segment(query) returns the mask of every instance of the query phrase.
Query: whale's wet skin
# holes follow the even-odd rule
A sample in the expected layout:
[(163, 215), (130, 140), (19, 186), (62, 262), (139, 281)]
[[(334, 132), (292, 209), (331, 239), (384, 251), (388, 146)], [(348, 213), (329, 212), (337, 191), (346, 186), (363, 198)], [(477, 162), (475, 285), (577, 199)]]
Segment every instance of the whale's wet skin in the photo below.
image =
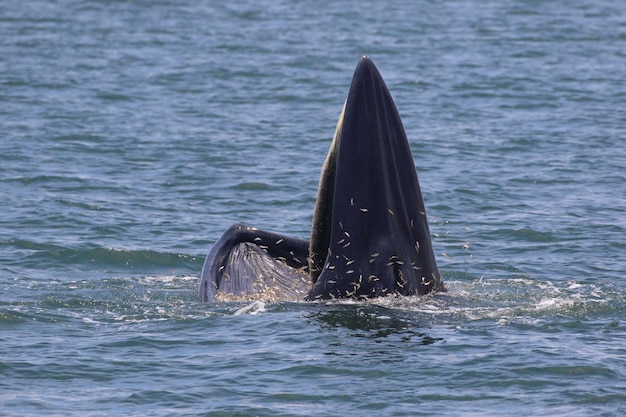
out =
[(390, 94), (378, 70), (369, 58), (362, 57), (355, 70), (348, 96), (338, 121), (337, 128), (322, 170), (310, 241), (293, 238), (237, 224), (231, 226), (215, 244), (206, 258), (202, 272), (199, 294), (202, 300), (249, 298), (272, 299), (304, 298), (308, 300), (339, 298), (364, 299), (392, 294), (417, 295), (444, 290), (443, 281), (436, 264), (423, 200), (411, 152), (402, 123)]

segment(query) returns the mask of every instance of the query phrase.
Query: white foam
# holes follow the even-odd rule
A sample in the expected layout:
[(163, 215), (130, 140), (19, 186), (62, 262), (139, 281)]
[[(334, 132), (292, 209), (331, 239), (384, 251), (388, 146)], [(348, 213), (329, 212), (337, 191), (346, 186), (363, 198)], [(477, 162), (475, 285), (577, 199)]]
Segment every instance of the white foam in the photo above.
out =
[(264, 302), (260, 301), (255, 301), (250, 304), (243, 307), (235, 311), (236, 312), (232, 315), (238, 316), (237, 315), (249, 314), (253, 315), (265, 312), (266, 310), (265, 306), (267, 305)]

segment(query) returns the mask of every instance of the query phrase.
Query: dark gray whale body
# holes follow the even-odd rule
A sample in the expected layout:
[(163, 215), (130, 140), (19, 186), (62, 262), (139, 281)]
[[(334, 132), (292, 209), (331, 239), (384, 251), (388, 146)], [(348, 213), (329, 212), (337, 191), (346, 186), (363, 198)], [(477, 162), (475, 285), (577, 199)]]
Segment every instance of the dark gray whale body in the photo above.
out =
[(385, 83), (371, 59), (362, 57), (354, 73), (349, 93), (339, 120), (333, 141), (322, 170), (310, 241), (292, 238), (241, 225), (232, 225), (215, 244), (207, 256), (202, 270), (199, 294), (203, 301), (214, 301), (220, 294), (246, 298), (303, 298), (307, 300), (342, 298), (364, 299), (392, 294), (419, 295), (445, 290), (435, 259), (424, 205), (412, 155), (401, 120)]

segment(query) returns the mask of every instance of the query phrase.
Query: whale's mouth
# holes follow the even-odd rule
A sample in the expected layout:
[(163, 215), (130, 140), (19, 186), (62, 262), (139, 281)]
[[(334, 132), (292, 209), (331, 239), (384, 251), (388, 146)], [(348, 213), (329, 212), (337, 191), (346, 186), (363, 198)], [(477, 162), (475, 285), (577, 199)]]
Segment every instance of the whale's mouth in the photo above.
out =
[(389, 294), (416, 295), (444, 289), (434, 256), (425, 209), (410, 147), (396, 107), (380, 74), (371, 60), (363, 56), (356, 67), (348, 96), (338, 122), (336, 132), (321, 174), (317, 201), (314, 212), (311, 239), (306, 241), (241, 225), (232, 225), (214, 245), (207, 257), (201, 274), (200, 297), (206, 301), (219, 300), (221, 294), (243, 299), (270, 297), (292, 299), (371, 298)]

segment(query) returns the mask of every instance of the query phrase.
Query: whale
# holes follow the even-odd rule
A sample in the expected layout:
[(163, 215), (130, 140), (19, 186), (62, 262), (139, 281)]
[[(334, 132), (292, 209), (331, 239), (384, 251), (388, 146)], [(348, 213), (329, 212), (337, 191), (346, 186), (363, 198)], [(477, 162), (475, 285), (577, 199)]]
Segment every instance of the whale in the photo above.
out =
[(393, 99), (380, 73), (371, 58), (364, 56), (358, 62), (321, 172), (316, 202), (313, 211), (310, 239), (301, 239), (240, 224), (231, 225), (214, 244), (207, 255), (200, 275), (199, 296), (202, 301), (243, 300), (317, 300), (350, 299), (363, 300), (394, 295), (408, 296), (421, 295), (446, 290), (436, 262), (426, 212), (414, 160), (404, 127)]

